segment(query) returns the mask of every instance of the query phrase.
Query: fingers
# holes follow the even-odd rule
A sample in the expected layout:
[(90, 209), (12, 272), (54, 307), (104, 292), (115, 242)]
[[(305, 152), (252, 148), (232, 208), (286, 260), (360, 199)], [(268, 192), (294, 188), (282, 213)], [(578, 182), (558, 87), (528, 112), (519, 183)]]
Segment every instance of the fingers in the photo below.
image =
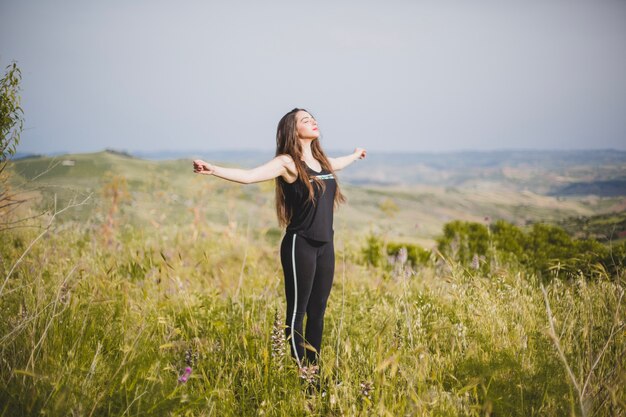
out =
[(208, 165), (205, 161), (201, 160), (194, 160), (193, 163), (194, 168), (199, 167), (206, 166)]
[(213, 167), (209, 164), (201, 160), (194, 160), (193, 163), (193, 167), (194, 173), (198, 173), (207, 175), (211, 175), (214, 171)]
[(211, 174), (213, 173), (213, 169), (203, 166), (204, 167), (200, 167), (194, 168), (194, 172), (196, 173), (205, 174)]

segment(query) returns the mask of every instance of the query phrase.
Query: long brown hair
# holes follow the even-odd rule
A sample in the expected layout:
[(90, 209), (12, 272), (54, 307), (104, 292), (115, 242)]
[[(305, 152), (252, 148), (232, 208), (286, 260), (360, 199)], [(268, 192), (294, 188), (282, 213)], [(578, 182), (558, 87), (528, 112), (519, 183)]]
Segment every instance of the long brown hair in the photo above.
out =
[[(301, 181), (307, 188), (309, 192), (309, 200), (315, 204), (313, 186), (306, 171), (305, 163), (302, 159), (302, 148), (298, 137), (296, 125), (297, 124), (296, 115), (299, 111), (306, 111), (305, 109), (295, 108), (281, 118), (278, 124), (276, 139), (276, 156), (285, 154), (290, 155), (294, 162), (298, 173), (298, 179), (295, 181)], [(276, 178), (276, 206), (278, 221), (280, 226), (284, 226), (288, 224), (291, 219), (293, 208), (287, 206), (285, 200), (285, 195), (284, 190), (288, 183), (280, 176)], [(322, 167), (334, 174), (334, 172), (326, 155), (322, 149), (318, 139), (311, 142), (311, 149), (313, 157), (320, 162)], [(338, 182), (334, 202), (335, 207), (346, 201), (345, 196), (341, 193)], [(317, 178), (313, 177), (314, 183), (319, 186), (322, 192), (325, 190), (325, 184)]]

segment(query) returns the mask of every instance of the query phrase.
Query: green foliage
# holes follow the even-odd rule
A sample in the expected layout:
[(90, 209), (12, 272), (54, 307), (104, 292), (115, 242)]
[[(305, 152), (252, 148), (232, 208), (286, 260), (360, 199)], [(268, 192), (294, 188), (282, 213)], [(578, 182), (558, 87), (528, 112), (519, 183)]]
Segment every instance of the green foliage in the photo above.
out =
[(423, 266), (428, 264), (430, 260), (431, 252), (417, 245), (397, 242), (385, 242), (381, 236), (370, 233), (366, 238), (365, 244), (361, 249), (361, 260), (366, 265), (377, 267), (381, 267), (390, 270), (395, 262), (399, 261), (401, 251), (404, 247), (406, 251), (406, 258), (401, 261), (411, 267)]
[(437, 241), (439, 251), (445, 254), (452, 255), (459, 261), (465, 264), (469, 264), (475, 255), (482, 256), (486, 256), (489, 245), (489, 233), (487, 227), (483, 224), (472, 222), (466, 222), (457, 220), (445, 224), (443, 230), (443, 235)]
[(4, 76), (0, 81), (0, 164), (11, 158), (15, 153), (23, 126), (23, 111), (20, 105), (20, 93), (21, 72), (16, 63), (13, 63), (6, 68), (6, 72)]
[[(477, 256), (511, 265), (520, 264), (530, 272), (537, 273), (547, 277), (564, 273), (569, 276), (575, 276), (581, 273), (586, 276), (593, 276), (595, 272), (607, 271), (616, 274), (624, 265), (624, 257), (620, 256), (621, 246), (616, 246), (615, 252), (618, 256), (610, 257), (608, 247), (593, 239), (575, 239), (559, 226), (539, 223), (533, 224), (529, 231), (525, 232), (516, 226), (500, 220), (488, 228), (478, 223), (455, 221), (446, 224), (442, 235), (438, 240), (438, 248), (441, 253), (459, 262), (466, 267), (472, 266)], [(486, 262), (481, 264), (481, 269), (485, 272), (490, 270), (491, 265)]]
[(474, 222), (466, 222), (458, 220), (444, 224), (443, 233), (437, 240), (437, 245), (438, 249), (442, 254), (455, 260), (466, 266), (470, 266), (474, 269), (488, 270), (488, 264), (480, 261), (485, 259), (488, 255), (490, 244), (490, 237), (488, 228), (482, 224)]
[(624, 266), (626, 266), (626, 241), (622, 241), (621, 243), (614, 244), (610, 243), (605, 257), (602, 264), (608, 266), (607, 273), (611, 275), (617, 275), (624, 270)]
[(558, 225), (563, 228), (572, 236), (579, 238), (592, 238), (598, 240), (599, 242), (606, 243), (626, 237), (626, 211), (599, 214), (590, 216), (575, 216), (564, 219), (558, 222)]
[(545, 224), (534, 224), (531, 230), (528, 234), (525, 240), (525, 250), (526, 256), (525, 263), (535, 270), (541, 270), (550, 265), (551, 262), (569, 259), (572, 254), (573, 245), (570, 236), (562, 229), (557, 226)]
[(429, 263), (431, 255), (431, 251), (425, 249), (418, 245), (395, 242), (389, 242), (386, 249), (387, 255), (392, 256), (397, 258), (401, 250), (401, 248), (405, 248), (407, 252), (407, 261), (410, 266), (414, 267), (427, 265)]
[(570, 275), (576, 275), (580, 272), (588, 276), (592, 274), (596, 264), (602, 263), (606, 259), (607, 247), (592, 239), (574, 239), (558, 226), (543, 224), (534, 224), (526, 236), (525, 243), (525, 250), (523, 262), (527, 267), (546, 276), (551, 272), (556, 273), (564, 272)]
[(14, 192), (11, 186), (12, 172), (6, 169), (10, 160), (15, 153), (23, 127), (23, 111), (20, 105), (20, 93), (21, 71), (14, 62), (7, 67), (4, 77), (0, 79), (0, 230), (24, 226), (29, 217), (22, 216), (18, 209), (27, 199), (20, 191)]
[(371, 266), (377, 267), (382, 265), (384, 260), (383, 255), (383, 251), (384, 243), (382, 239), (378, 236), (374, 234), (369, 234), (366, 239), (365, 245), (362, 249), (362, 254), (364, 263)]
[(492, 235), (495, 248), (498, 251), (509, 260), (518, 260), (523, 258), (525, 251), (525, 245), (526, 237), (520, 228), (512, 224), (499, 219), (491, 227)]

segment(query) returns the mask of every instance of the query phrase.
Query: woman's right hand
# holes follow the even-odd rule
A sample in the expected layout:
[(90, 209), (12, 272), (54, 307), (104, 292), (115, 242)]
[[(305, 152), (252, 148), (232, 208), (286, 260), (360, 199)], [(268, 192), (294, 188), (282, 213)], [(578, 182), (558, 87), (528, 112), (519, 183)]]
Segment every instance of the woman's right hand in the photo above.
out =
[(197, 173), (207, 175), (211, 175), (215, 172), (215, 167), (212, 165), (202, 160), (195, 160), (193, 161), (194, 173)]
[(365, 158), (367, 153), (365, 149), (361, 148), (356, 148), (354, 152), (358, 159), (363, 159)]

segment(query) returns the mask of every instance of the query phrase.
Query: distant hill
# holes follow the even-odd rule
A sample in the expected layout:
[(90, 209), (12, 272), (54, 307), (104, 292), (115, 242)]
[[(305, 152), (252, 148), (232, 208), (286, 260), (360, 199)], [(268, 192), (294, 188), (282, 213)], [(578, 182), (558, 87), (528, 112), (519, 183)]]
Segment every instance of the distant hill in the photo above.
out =
[(238, 151), (232, 151), (224, 150), (212, 151), (193, 150), (189, 151), (145, 151), (131, 152), (131, 154), (137, 157), (150, 160), (164, 160), (187, 159), (204, 159), (216, 161), (246, 163), (244, 162), (259, 163), (271, 159), (274, 155), (273, 150), (257, 151), (252, 150)]
[[(478, 188), (501, 186), (520, 191), (528, 190), (540, 194), (556, 196), (592, 195), (605, 196), (621, 196), (626, 194), (626, 151), (608, 150), (562, 151), (506, 150), (479, 152), (472, 151), (437, 153), (395, 153), (369, 152), (366, 160), (358, 161), (339, 174), (342, 181), (355, 185), (392, 186), (430, 185), (434, 186)], [(272, 151), (215, 151), (203, 153), (199, 151), (179, 151), (129, 152), (108, 149), (104, 152), (156, 161), (204, 159), (208, 161), (250, 168), (265, 162), (273, 157)], [(331, 151), (327, 154), (332, 157), (346, 155), (349, 151)]]
[[(537, 193), (562, 196), (595, 194), (604, 196), (613, 195), (623, 195), (619, 184), (615, 182), (626, 178), (626, 151), (608, 150), (575, 150), (571, 151), (557, 150), (548, 151), (528, 150), (499, 150), (495, 151), (470, 151), (435, 153), (395, 152), (369, 152), (366, 160), (357, 162), (340, 174), (342, 180), (355, 185), (387, 186), (392, 185), (428, 185), (450, 187), (483, 187), (487, 184), (510, 187), (518, 191), (529, 190)], [(273, 157), (273, 151), (214, 151), (133, 153), (137, 156), (154, 160), (202, 158), (211, 161), (250, 167), (263, 163)], [(328, 155), (333, 157), (349, 154), (350, 150), (328, 150)], [(598, 186), (574, 186), (574, 184), (594, 184)]]
[[(588, 178), (592, 179), (624, 175), (626, 153), (592, 153), (584, 160), (579, 154), (555, 153), (545, 155), (531, 152), (526, 160), (518, 153), (466, 153), (431, 155), (374, 154), (337, 173), (349, 203), (339, 208), (335, 221), (335, 230), (358, 235), (371, 231), (390, 237), (430, 246), (445, 222), (457, 219), (487, 223), (502, 219), (522, 226), (539, 221), (556, 222), (566, 219), (626, 211), (626, 199), (622, 197), (548, 196), (550, 190)], [(123, 178), (128, 187), (129, 199), (121, 211), (128, 223), (148, 227), (175, 227), (182, 223), (205, 221), (228, 227), (251, 224), (253, 231), (273, 231), (273, 236), (279, 236), (274, 210), (273, 182), (243, 186), (208, 176), (193, 174), (190, 158), (167, 160), (145, 160), (115, 151), (104, 151), (95, 153), (16, 159), (11, 165), (17, 183), (37, 177), (33, 185), (43, 196), (42, 204), (51, 204), (56, 196), (58, 207), (73, 198), (91, 195), (90, 204), (65, 214), (66, 219), (84, 220), (102, 218), (107, 203), (101, 188), (115, 176)], [(255, 152), (225, 152), (212, 154), (207, 160), (230, 166), (252, 167), (266, 160)], [(328, 152), (332, 156), (342, 154)]]
[(605, 197), (622, 196), (626, 196), (626, 180), (611, 180), (607, 181), (581, 182), (572, 183), (550, 193), (551, 195), (566, 196), (570, 196), (593, 195)]
[(433, 154), (368, 154), (368, 163), (359, 163), (341, 176), (350, 182), (361, 184), (424, 184), (440, 186), (471, 187), (488, 184), (495, 184), (512, 188), (519, 191), (528, 190), (538, 193), (547, 194), (575, 182), (606, 181), (626, 178), (626, 152), (622, 151), (606, 150), (604, 151), (517, 151), (461, 152)]

